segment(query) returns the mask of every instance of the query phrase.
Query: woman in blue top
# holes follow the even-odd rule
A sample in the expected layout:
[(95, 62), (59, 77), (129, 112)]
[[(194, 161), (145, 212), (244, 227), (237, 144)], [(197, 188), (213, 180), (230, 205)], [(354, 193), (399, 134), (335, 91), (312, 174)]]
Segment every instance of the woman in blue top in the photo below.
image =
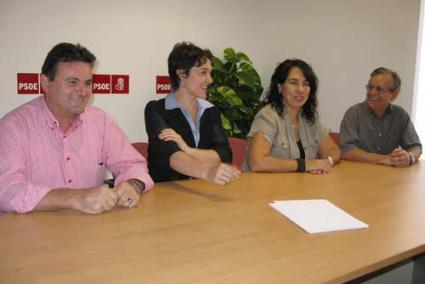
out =
[(206, 100), (208, 85), (212, 83), (211, 73), (212, 69), (211, 64), (212, 55), (209, 50), (200, 48), (188, 42), (183, 42), (175, 45), (168, 59), (168, 70), (172, 85), (173, 92), (165, 98), (157, 101), (150, 101), (145, 108), (145, 123), (149, 139), (148, 154), (148, 162), (149, 172), (155, 182), (183, 179), (193, 177), (202, 179), (219, 184), (225, 184), (238, 178), (240, 173), (237, 169), (227, 164), (231, 162), (232, 158), (231, 150), (221, 124), (221, 115), (219, 109)]

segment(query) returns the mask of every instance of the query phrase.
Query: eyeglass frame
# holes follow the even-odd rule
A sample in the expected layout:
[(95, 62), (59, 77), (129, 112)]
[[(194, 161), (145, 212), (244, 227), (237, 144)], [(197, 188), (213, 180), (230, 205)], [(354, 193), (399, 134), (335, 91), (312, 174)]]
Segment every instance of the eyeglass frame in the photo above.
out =
[(366, 84), (365, 87), (367, 92), (373, 92), (371, 91), (375, 90), (380, 94), (382, 94), (388, 92), (394, 92), (394, 88), (390, 88), (386, 89), (379, 86), (373, 86), (373, 85), (371, 86), (370, 84)]

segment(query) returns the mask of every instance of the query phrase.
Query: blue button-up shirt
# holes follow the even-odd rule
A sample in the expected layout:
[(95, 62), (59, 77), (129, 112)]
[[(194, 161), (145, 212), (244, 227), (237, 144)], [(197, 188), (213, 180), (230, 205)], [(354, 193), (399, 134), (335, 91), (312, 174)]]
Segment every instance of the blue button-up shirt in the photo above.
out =
[(198, 109), (195, 121), (193, 121), (193, 120), (189, 113), (184, 109), (181, 106), (178, 102), (176, 98), (175, 93), (170, 93), (165, 99), (165, 109), (168, 110), (179, 108), (182, 112), (184, 116), (189, 124), (197, 147), (200, 139), (200, 120), (204, 112), (207, 108), (213, 107), (213, 104), (212, 104), (206, 100), (197, 98)]

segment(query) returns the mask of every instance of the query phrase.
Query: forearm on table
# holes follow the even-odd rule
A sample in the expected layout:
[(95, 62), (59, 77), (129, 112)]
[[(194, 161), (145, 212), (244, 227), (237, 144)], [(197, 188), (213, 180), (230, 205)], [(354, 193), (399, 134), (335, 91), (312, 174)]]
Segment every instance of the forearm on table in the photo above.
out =
[(278, 158), (274, 157), (270, 155), (259, 157), (250, 157), (248, 163), (249, 161), (249, 166), (252, 171), (259, 172), (289, 172), (297, 170), (298, 164), (296, 160), (290, 160)]
[(215, 150), (209, 149), (204, 149), (192, 148), (190, 147), (183, 152), (188, 155), (190, 157), (200, 162), (213, 163), (219, 163), (222, 161), (221, 160), (218, 154)]
[(370, 163), (377, 164), (381, 164), (388, 165), (389, 157), (388, 155), (379, 154), (375, 153), (371, 153), (355, 147), (348, 150), (344, 151), (342, 155), (344, 159), (352, 161)]
[(219, 165), (219, 162), (212, 163), (210, 162), (204, 162), (193, 158), (182, 151), (178, 151), (173, 154), (170, 158), (170, 165), (172, 169), (182, 174), (196, 178), (202, 179), (206, 179), (207, 172), (209, 168), (215, 165)]
[(0, 179), (0, 210), (8, 212), (26, 213), (34, 210), (34, 208), (40, 201), (51, 189), (47, 186), (43, 186), (34, 184), (24, 181), (20, 179), (14, 179), (3, 175)]
[(81, 194), (81, 190), (75, 190), (60, 188), (62, 189), (54, 189), (50, 191), (41, 199), (39, 203), (35, 206), (34, 211), (48, 211), (66, 209), (76, 209), (76, 202), (78, 198), (79, 198)]

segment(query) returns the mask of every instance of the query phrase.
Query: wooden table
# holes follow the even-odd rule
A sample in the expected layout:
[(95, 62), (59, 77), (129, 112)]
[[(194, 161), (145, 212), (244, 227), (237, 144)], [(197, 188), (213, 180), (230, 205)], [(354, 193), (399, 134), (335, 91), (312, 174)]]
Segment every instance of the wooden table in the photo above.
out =
[[(32, 213), (24, 215), (10, 214), (0, 215), (0, 283), (237, 283), (337, 283), (347, 281), (425, 252), (425, 162), (403, 169), (363, 164), (343, 161), (329, 175), (317, 175), (293, 173), (279, 174), (243, 174), (240, 180), (225, 186), (218, 186), (198, 180), (191, 180), (157, 184), (152, 192), (144, 194), (138, 208), (130, 210), (117, 209), (109, 213), (93, 216), (68, 211)], [(308, 234), (269, 206), (270, 201), (287, 199), (326, 199), (371, 226), (367, 229), (313, 234)]]

